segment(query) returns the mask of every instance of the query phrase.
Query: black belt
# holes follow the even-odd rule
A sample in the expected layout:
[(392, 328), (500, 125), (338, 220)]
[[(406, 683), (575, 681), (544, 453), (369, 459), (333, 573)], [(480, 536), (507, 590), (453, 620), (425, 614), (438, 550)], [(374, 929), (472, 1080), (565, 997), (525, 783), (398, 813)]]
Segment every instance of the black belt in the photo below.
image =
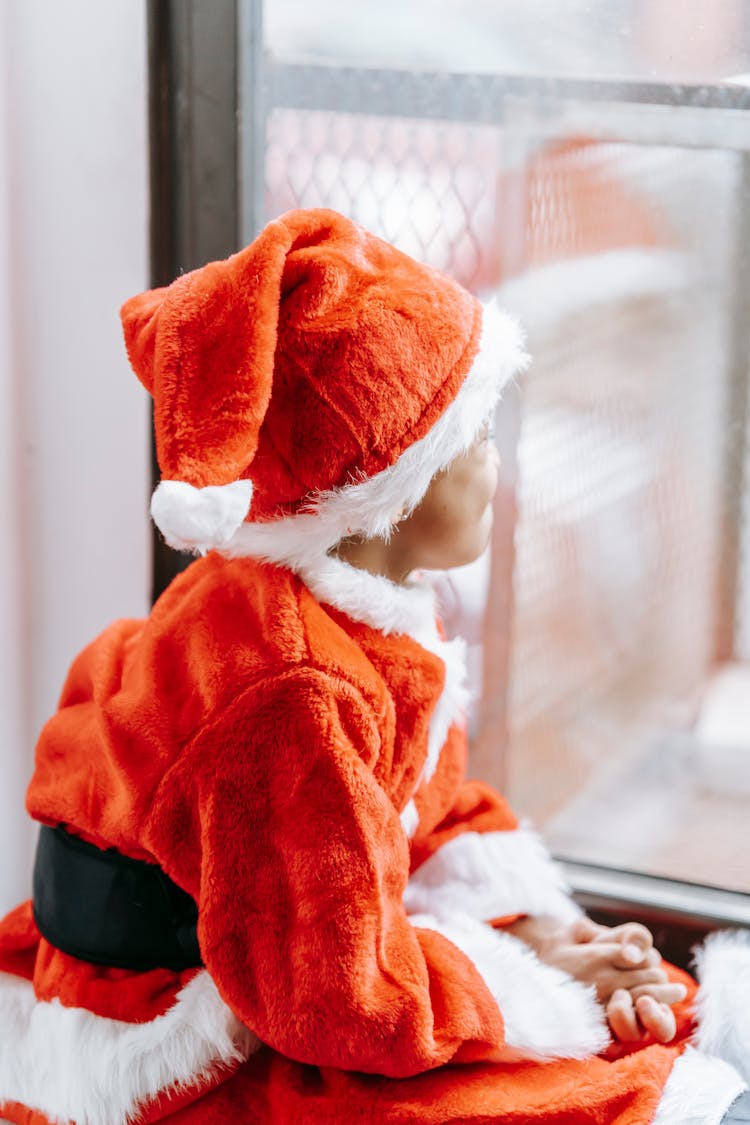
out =
[(68, 833), (63, 827), (41, 826), (33, 876), (33, 913), (39, 931), (54, 947), (77, 958), (100, 965), (144, 971), (158, 967), (177, 971), (202, 965), (196, 930), (198, 913), (196, 903), (156, 865), (127, 857), (112, 849), (102, 850)]

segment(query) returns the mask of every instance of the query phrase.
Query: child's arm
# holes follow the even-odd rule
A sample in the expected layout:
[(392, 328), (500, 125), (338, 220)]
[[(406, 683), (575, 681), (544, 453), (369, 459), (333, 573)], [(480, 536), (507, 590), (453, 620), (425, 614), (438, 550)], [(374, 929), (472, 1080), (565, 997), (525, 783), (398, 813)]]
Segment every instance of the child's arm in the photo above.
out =
[(409, 913), (441, 913), (457, 908), (482, 921), (495, 922), (521, 916), (550, 916), (561, 922), (573, 922), (584, 915), (571, 896), (560, 866), (552, 860), (539, 835), (531, 828), (521, 825), (505, 800), (485, 783), (476, 780), (460, 782), (443, 794), (439, 789), (444, 777), (460, 776), (464, 767), (460, 740), (452, 746), (450, 738), (441, 752), (440, 767), (442, 778), (423, 788), (420, 803), (420, 824), (412, 845), (412, 872), (405, 898)]
[[(148, 846), (169, 875), (199, 901), (198, 937), (206, 967), (233, 1012), (265, 1042), (284, 1055), (308, 1063), (396, 1076), (412, 1075), (446, 1063), (525, 1057), (596, 1054), (609, 1041), (602, 1011), (584, 987), (528, 956), (514, 943), (479, 922), (444, 933), (434, 919), (411, 922), (402, 903), (409, 872), (409, 848), (397, 810), (377, 778), (381, 754), (389, 756), (376, 715), (356, 688), (336, 676), (302, 667), (253, 685), (196, 738), (164, 781), (152, 808)], [(524, 996), (533, 995), (534, 1007), (557, 1004), (567, 1018), (561, 1029), (543, 1026), (542, 1049), (513, 1031), (513, 1019), (502, 990), (512, 994), (519, 1027), (526, 1017)]]
[[(559, 866), (553, 862), (535, 831), (520, 826), (505, 801), (481, 782), (464, 782), (455, 793), (447, 812), (443, 810), (434, 829), (416, 835), (412, 854), (417, 864), (404, 897), (410, 912), (448, 913), (457, 907), (480, 920), (489, 921), (528, 944), (542, 960), (569, 973), (574, 978), (597, 987), (598, 996), (606, 1008), (611, 1029), (621, 1042), (630, 1042), (648, 1032), (661, 1043), (674, 1038), (676, 1021), (670, 1006), (684, 997), (685, 985), (669, 982), (647, 928), (634, 923), (612, 929), (596, 925), (581, 912), (570, 896)], [(597, 948), (585, 949), (587, 943), (596, 943)]]

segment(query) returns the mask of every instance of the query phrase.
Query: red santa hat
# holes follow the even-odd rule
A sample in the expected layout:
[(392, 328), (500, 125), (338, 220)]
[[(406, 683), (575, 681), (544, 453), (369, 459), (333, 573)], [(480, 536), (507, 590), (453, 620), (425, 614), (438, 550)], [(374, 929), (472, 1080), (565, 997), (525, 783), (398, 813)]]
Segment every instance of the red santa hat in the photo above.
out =
[(121, 312), (129, 358), (137, 375), (153, 397), (157, 453), (162, 479), (152, 499), (152, 515), (168, 543), (179, 549), (254, 555), (293, 565), (324, 552), (347, 534), (387, 535), (396, 511), (416, 507), (434, 475), (469, 447), (496, 403), (503, 386), (526, 361), (518, 324), (495, 309), (486, 309), (455, 281), (415, 261), (332, 210), (298, 210), (271, 222), (250, 246), (225, 261), (214, 262), (126, 302)]

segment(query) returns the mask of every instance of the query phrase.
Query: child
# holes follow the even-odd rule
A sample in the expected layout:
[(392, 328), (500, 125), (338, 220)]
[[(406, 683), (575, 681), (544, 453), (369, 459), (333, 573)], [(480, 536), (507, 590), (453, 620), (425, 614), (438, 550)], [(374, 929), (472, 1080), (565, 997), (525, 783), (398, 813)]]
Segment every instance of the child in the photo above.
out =
[(414, 262), (332, 211), (285, 214), (242, 252), (126, 302), (122, 314), (131, 365), (152, 395), (161, 474), (151, 510), (169, 544), (203, 556), (173, 582), (145, 621), (117, 621), (74, 660), (57, 713), (42, 731), (27, 806), (42, 824), (33, 898), (0, 924), (0, 1115), (22, 1125), (147, 1123), (387, 1122), (715, 1123), (744, 1087), (750, 1036), (738, 988), (750, 951), (739, 939), (716, 938), (703, 955), (702, 1022), (691, 1046), (693, 981), (660, 961), (645, 927), (598, 928), (581, 916), (540, 844), (488, 786), (464, 780), (462, 649), (440, 635), (430, 589), (411, 576), (416, 569), (466, 564), (487, 546), (497, 463), (485, 431), (503, 386), (526, 362), (518, 328), (447, 278)]

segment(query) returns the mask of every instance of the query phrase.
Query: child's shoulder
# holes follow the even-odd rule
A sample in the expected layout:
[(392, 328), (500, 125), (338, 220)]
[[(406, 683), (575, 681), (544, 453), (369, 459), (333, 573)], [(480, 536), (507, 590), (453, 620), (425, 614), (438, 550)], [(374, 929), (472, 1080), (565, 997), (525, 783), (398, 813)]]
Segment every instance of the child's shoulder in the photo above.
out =
[(187, 648), (216, 643), (226, 652), (259, 648), (295, 659), (302, 650), (298, 582), (292, 572), (251, 558), (225, 558), (213, 551), (193, 563), (172, 582), (153, 607), (146, 630), (155, 635), (172, 638)]
[(155, 663), (180, 664), (194, 683), (210, 682), (233, 697), (257, 680), (285, 674), (292, 668), (306, 668), (354, 680), (370, 695), (379, 676), (355, 638), (312, 595), (306, 586), (291, 570), (249, 558), (225, 558), (213, 552), (194, 563), (175, 580), (155, 605), (138, 645), (153, 654)]
[(213, 554), (198, 560), (177, 577), (157, 602), (147, 618), (117, 620), (88, 645), (72, 663), (56, 714), (46, 723), (37, 747), (37, 775), (45, 764), (64, 760), (69, 770), (73, 759), (80, 757), (82, 774), (89, 775), (95, 761), (103, 771), (138, 768), (156, 779), (199, 736), (235, 713), (242, 699), (279, 690), (303, 700), (317, 693), (322, 697), (358, 698), (369, 710), (382, 712), (384, 685), (362, 650), (291, 571), (247, 559), (225, 559)]

